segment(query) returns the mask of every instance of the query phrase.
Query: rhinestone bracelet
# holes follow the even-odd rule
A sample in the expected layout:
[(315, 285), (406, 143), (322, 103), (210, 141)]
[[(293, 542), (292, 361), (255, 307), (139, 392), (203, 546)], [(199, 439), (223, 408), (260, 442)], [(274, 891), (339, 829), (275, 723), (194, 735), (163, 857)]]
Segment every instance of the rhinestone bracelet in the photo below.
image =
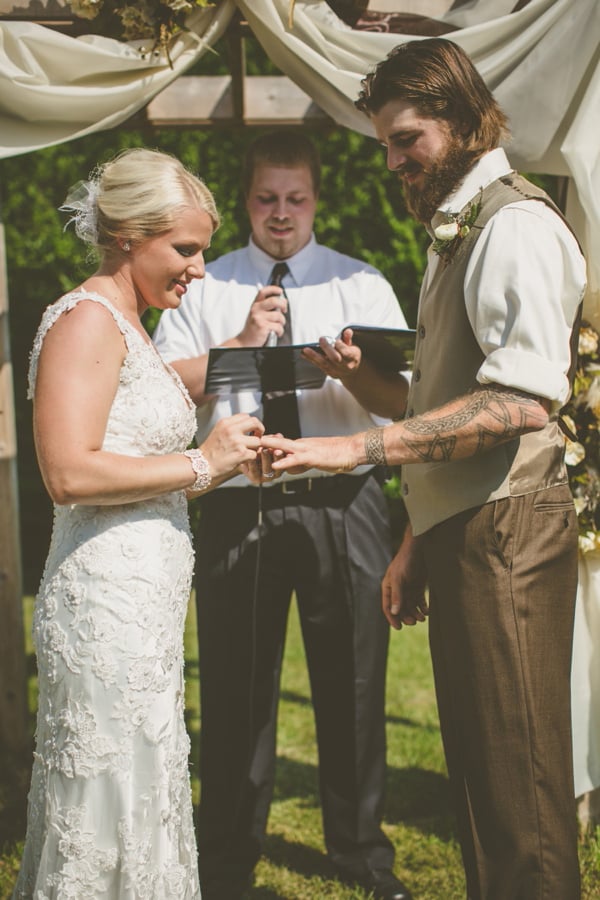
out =
[(192, 468), (196, 477), (194, 483), (187, 489), (193, 492), (204, 491), (208, 489), (212, 481), (209, 464), (206, 458), (200, 449), (192, 449), (184, 451), (184, 455), (190, 460)]

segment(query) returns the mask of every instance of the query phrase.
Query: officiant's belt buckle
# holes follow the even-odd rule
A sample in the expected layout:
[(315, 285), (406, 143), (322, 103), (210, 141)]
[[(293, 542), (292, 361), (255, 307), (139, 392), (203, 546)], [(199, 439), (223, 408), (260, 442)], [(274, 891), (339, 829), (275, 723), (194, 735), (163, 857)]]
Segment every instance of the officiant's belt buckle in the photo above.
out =
[(288, 495), (303, 493), (307, 493), (311, 491), (313, 486), (313, 478), (306, 478), (306, 479), (283, 481), (280, 486), (282, 493)]

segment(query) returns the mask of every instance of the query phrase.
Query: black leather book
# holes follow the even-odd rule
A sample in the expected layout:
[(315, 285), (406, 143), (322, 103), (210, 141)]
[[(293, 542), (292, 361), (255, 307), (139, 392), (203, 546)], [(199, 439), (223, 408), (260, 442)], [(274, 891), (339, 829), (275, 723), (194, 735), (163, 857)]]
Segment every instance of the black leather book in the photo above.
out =
[(376, 367), (388, 372), (397, 372), (410, 368), (414, 357), (416, 334), (415, 329), (397, 329), (356, 324), (352, 324), (345, 326), (341, 333), (348, 328), (353, 330), (353, 343), (360, 347), (365, 358)]
[(218, 347), (210, 349), (207, 370), (205, 394), (226, 394), (244, 391), (260, 391), (264, 393), (301, 389), (315, 389), (321, 387), (325, 379), (325, 373), (302, 356), (302, 350), (307, 346), (319, 350), (318, 344), (304, 344), (269, 347), (250, 347), (234, 348)]
[[(211, 348), (209, 354), (205, 393), (218, 395), (247, 391), (274, 392), (301, 389), (319, 389), (323, 384), (326, 376), (320, 369), (302, 356), (302, 351), (306, 346), (320, 352), (319, 343), (309, 343), (289, 346), (228, 348), (224, 347)], [(349, 327), (353, 332), (353, 342), (359, 346), (366, 359), (383, 371), (399, 371), (409, 368), (413, 358), (416, 332), (411, 329), (396, 329), (352, 324), (344, 327), (339, 335)]]

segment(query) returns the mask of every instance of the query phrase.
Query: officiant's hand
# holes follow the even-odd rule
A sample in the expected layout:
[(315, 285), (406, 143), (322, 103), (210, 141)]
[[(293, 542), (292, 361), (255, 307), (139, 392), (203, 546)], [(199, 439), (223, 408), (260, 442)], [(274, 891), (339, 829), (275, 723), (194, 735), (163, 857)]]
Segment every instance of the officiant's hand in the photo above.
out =
[(253, 302), (244, 326), (237, 338), (241, 346), (264, 346), (269, 334), (272, 330), (279, 338), (283, 333), (287, 308), (287, 299), (283, 293), (282, 288), (276, 285), (267, 285), (260, 289)]
[(326, 375), (339, 380), (363, 408), (374, 414), (385, 418), (398, 419), (404, 415), (408, 390), (408, 382), (401, 372), (390, 372), (379, 368), (367, 358), (362, 355), (362, 351), (353, 341), (353, 332), (351, 328), (345, 328), (338, 339), (323, 337), (319, 339), (320, 352), (306, 347), (302, 352), (304, 357), (323, 371)]
[(360, 348), (352, 343), (353, 330), (348, 328), (344, 330), (340, 338), (330, 338), (322, 336), (319, 340), (320, 352), (308, 347), (302, 351), (302, 355), (330, 377), (339, 379), (343, 383), (355, 376), (361, 363), (362, 355)]

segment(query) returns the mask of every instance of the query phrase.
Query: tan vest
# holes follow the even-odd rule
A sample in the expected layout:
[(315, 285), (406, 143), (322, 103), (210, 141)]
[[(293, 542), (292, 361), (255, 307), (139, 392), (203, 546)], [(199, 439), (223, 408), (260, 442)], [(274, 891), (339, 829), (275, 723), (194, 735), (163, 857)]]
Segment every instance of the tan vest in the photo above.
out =
[[(476, 377), (485, 357), (474, 335), (465, 309), (463, 284), (470, 255), (484, 226), (501, 207), (524, 198), (543, 200), (562, 217), (560, 211), (543, 191), (513, 172), (490, 185), (483, 191), (479, 215), (449, 264), (440, 263), (427, 290), (421, 293), (417, 330), (417, 339), (412, 380), (407, 403), (407, 418), (428, 411), (479, 387)], [(567, 474), (564, 462), (564, 440), (555, 415), (543, 430), (527, 434), (473, 457), (454, 461), (405, 465), (402, 471), (402, 490), (414, 533), (419, 534), (460, 512), (508, 496), (517, 496), (567, 482)], [(434, 228), (440, 223), (434, 218)]]

